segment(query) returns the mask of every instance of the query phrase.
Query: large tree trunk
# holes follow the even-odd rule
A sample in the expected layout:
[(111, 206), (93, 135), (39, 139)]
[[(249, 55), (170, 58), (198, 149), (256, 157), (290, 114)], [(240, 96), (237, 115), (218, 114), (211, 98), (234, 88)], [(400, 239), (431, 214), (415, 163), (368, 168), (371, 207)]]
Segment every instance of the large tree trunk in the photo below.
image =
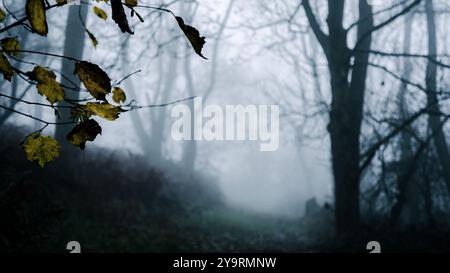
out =
[[(354, 52), (350, 51), (347, 45), (347, 32), (343, 29), (344, 0), (328, 0), (328, 8), (329, 12), (327, 20), (329, 34), (327, 35), (322, 32), (313, 14), (309, 1), (303, 1), (306, 14), (310, 22), (311, 27), (323, 49), (327, 58), (330, 75), (330, 82), (332, 94), (332, 99), (329, 124), (328, 128), (330, 135), (334, 180), (336, 232), (339, 236), (351, 234), (358, 229), (360, 224), (359, 205), (360, 171), (360, 143), (359, 139), (362, 121), (365, 85), (371, 40), (371, 31), (373, 27), (373, 16), (371, 6), (364, 0), (359, 1), (359, 17), (365, 19), (358, 21), (358, 31), (356, 47)], [(355, 65), (351, 66), (350, 53), (353, 53)]]
[(350, 106), (348, 98), (349, 86), (348, 80), (349, 68), (348, 58), (349, 52), (346, 39), (346, 34), (342, 26), (343, 13), (344, 9), (344, 0), (328, 1), (329, 13), (327, 21), (329, 30), (329, 49), (334, 45), (332, 50), (328, 51), (328, 63), (330, 74), (332, 97), (331, 110), (329, 116), (330, 120), (328, 129), (330, 134), (332, 159), (332, 163), (335, 185), (334, 184), (335, 207), (336, 230), (338, 234), (343, 234), (347, 231), (355, 229), (359, 224), (359, 173), (358, 169), (359, 159), (358, 145), (359, 147), (359, 135), (355, 135), (356, 131), (352, 128), (355, 121), (352, 120), (356, 117), (347, 112)]
[[(66, 25), (64, 50), (63, 55), (72, 57), (78, 59), (82, 59), (85, 39), (85, 29), (80, 19), (81, 18), (85, 23), (87, 17), (88, 5), (75, 5), (69, 7), (69, 12)], [(61, 80), (61, 84), (64, 86), (75, 87), (79, 87), (80, 83), (79, 79), (73, 75), (74, 67), (73, 61), (62, 59), (62, 67), (61, 71), (64, 76)], [(66, 136), (71, 130), (73, 126), (68, 125), (56, 126), (55, 137), (64, 146), (66, 142)], [(57, 122), (71, 121), (70, 109), (66, 108), (59, 108), (61, 119), (58, 119)], [(65, 88), (65, 98), (71, 100), (79, 100), (79, 92)], [(63, 102), (59, 105), (68, 105), (67, 103)]]
[[(450, 156), (448, 150), (448, 146), (444, 132), (442, 128), (442, 122), (439, 115), (440, 111), (437, 94), (437, 67), (436, 63), (432, 61), (428, 61), (426, 73), (427, 102), (430, 110), (429, 121), (429, 125), (432, 131), (435, 149), (439, 159), (443, 176), (445, 180), (449, 195), (450, 193)], [(428, 44), (429, 50), (428, 55), (435, 60), (437, 54), (436, 37), (437, 35), (436, 30), (435, 13), (432, 0), (426, 0), (425, 7), (426, 5), (426, 10), (428, 34)]]

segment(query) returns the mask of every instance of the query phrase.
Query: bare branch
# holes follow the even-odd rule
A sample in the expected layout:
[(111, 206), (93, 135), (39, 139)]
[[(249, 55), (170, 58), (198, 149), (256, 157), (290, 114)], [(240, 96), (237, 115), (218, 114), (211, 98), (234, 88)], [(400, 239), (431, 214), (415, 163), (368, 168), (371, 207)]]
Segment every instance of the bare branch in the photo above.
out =
[(328, 37), (321, 29), (314, 14), (310, 5), (309, 0), (303, 0), (302, 3), (307, 17), (310, 24), (312, 30), (322, 47), (325, 51), (328, 51)]

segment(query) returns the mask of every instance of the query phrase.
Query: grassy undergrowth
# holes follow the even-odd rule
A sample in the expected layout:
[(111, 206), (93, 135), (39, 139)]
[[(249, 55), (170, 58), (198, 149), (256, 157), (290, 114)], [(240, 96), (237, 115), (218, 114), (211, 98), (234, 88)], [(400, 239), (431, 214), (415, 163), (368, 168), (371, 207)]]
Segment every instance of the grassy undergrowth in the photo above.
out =
[(16, 128), (4, 129), (0, 139), (0, 159), (2, 163), (0, 178), (0, 250), (12, 252), (66, 252), (67, 241), (80, 241), (84, 252), (165, 252), (180, 251), (184, 252), (301, 251), (305, 246), (301, 238), (306, 234), (299, 234), (299, 220), (288, 219), (247, 211), (227, 206), (213, 178), (185, 172), (174, 163), (160, 164), (156, 167), (145, 163), (151, 160), (134, 156), (115, 153), (107, 150), (88, 148), (86, 152), (73, 151), (42, 169), (36, 163), (28, 162), (18, 144), (25, 134)]
[(365, 246), (368, 241), (376, 240), (381, 243), (383, 252), (445, 252), (450, 250), (450, 232), (444, 227), (394, 231), (390, 226), (376, 225), (366, 225), (360, 229), (360, 234), (353, 234), (348, 238), (338, 240), (333, 237), (333, 208), (317, 208), (303, 218), (295, 219), (258, 213), (227, 205), (213, 177), (185, 172), (176, 164), (165, 162), (153, 165), (146, 163), (155, 161), (149, 159), (102, 149), (88, 148), (86, 152), (76, 151), (65, 154), (62, 158), (42, 169), (36, 163), (28, 162), (18, 144), (26, 134), (13, 127), (3, 128), (0, 137), (0, 252), (67, 252), (66, 245), (68, 241), (79, 241), (84, 252), (367, 252)]

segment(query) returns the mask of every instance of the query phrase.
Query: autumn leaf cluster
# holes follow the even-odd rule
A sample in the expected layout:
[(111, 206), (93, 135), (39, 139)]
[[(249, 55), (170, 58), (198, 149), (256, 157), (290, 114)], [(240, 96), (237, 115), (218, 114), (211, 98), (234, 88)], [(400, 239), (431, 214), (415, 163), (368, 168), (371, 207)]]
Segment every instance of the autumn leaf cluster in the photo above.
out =
[[(37, 93), (47, 100), (49, 104), (38, 104), (50, 107), (58, 111), (58, 103), (64, 102), (70, 109), (73, 129), (66, 136), (68, 143), (85, 150), (86, 142), (95, 140), (98, 135), (102, 133), (101, 125), (93, 118), (97, 117), (112, 121), (118, 119), (121, 114), (133, 109), (128, 105), (124, 105), (127, 99), (125, 91), (119, 86), (112, 86), (110, 76), (97, 64), (83, 60), (78, 60), (68, 57), (54, 54), (50, 56), (70, 59), (73, 63), (73, 73), (81, 82), (92, 98), (85, 103), (71, 101), (66, 99), (65, 92), (66, 87), (59, 82), (56, 71), (42, 65), (35, 65), (33, 69), (27, 72), (19, 71), (11, 65), (10, 58), (18, 57), (22, 52), (40, 54), (40, 52), (22, 49), (20, 42), (16, 37), (6, 37), (0, 40), (0, 71), (5, 81), (11, 81), (14, 76), (18, 75), (26, 80), (31, 84), (35, 85)], [(134, 34), (129, 24), (129, 19), (126, 9), (130, 11), (131, 16), (135, 15), (141, 22), (145, 21), (136, 9), (150, 7), (144, 6), (139, 6), (138, 0), (95, 0), (92, 11), (99, 19), (107, 21), (109, 19), (108, 12), (100, 7), (98, 3), (103, 2), (110, 7), (111, 17), (122, 33)], [(42, 131), (51, 123), (45, 122), (46, 126), (40, 130), (29, 135), (23, 142), (23, 149), (29, 161), (37, 161), (42, 168), (46, 163), (53, 161), (59, 156), (61, 147), (57, 140), (49, 136), (43, 136)], [(23, 4), (26, 17), (24, 21), (28, 22), (31, 32), (44, 37), (48, 36), (49, 28), (47, 20), (47, 11), (51, 9), (65, 6), (69, 3), (65, 0), (56, 0), (56, 5), (50, 5), (46, 0), (28, 0)], [(205, 43), (205, 37), (201, 37), (199, 31), (193, 27), (184, 23), (182, 18), (165, 9), (153, 7), (174, 17), (178, 25), (197, 54), (203, 58), (202, 50)], [(99, 43), (93, 32), (85, 27), (86, 32), (95, 48)], [(0, 23), (5, 21), (9, 14), (0, 7)], [(0, 33), (4, 32), (0, 27)]]

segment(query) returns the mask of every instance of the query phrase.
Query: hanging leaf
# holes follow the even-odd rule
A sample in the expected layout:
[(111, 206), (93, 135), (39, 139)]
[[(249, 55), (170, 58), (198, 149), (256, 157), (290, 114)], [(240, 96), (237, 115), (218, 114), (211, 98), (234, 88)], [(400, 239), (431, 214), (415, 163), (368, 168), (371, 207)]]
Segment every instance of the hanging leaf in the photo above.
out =
[(195, 52), (200, 56), (205, 59), (208, 59), (202, 55), (202, 50), (205, 43), (205, 37), (200, 37), (200, 34), (198, 30), (191, 26), (185, 24), (183, 18), (177, 16), (175, 17), (177, 21), (179, 26), (186, 36), (191, 44)]
[(128, 7), (133, 7), (137, 6), (138, 2), (137, 0), (125, 0), (125, 5), (130, 6)]
[(60, 6), (62, 6), (68, 3), (67, 0), (56, 0), (56, 3)]
[(35, 133), (27, 138), (23, 146), (26, 156), (29, 161), (38, 161), (38, 163), (42, 168), (47, 163), (53, 161), (59, 157), (60, 151), (60, 145), (56, 140), (51, 137), (47, 136), (43, 136), (38, 133)]
[(43, 36), (47, 36), (48, 32), (48, 27), (46, 19), (46, 12), (44, 0), (27, 0), (26, 5), (26, 14), (29, 21), (31, 25), (32, 29), (33, 32)]
[(83, 83), (93, 97), (98, 100), (102, 100), (106, 101), (105, 96), (111, 92), (111, 81), (109, 77), (98, 65), (86, 61), (82, 61), (75, 64), (74, 74), (76, 74)]
[(95, 49), (97, 47), (98, 43), (98, 42), (95, 36), (87, 29), (86, 30), (86, 31)]
[(84, 105), (78, 105), (76, 106), (71, 108), (71, 116), (73, 119), (79, 121), (77, 120), (83, 121), (89, 119), (94, 113), (90, 110)]
[(6, 18), (6, 13), (1, 7), (0, 9), (0, 23), (4, 21)]
[(112, 15), (112, 19), (117, 23), (120, 28), (122, 32), (127, 32), (131, 34), (135, 34), (131, 30), (129, 26), (126, 14), (122, 3), (121, 0), (111, 0)]
[(46, 97), (47, 100), (52, 104), (64, 100), (64, 90), (60, 83), (56, 81), (56, 75), (51, 71), (45, 68), (40, 66), (36, 66), (31, 72), (27, 72), (26, 75), (32, 80), (38, 82), (37, 86), (36, 86), (39, 94)]
[(20, 54), (20, 46), (19, 42), (16, 38), (12, 37), (7, 37), (9, 38), (5, 38), (0, 41), (0, 44), (3, 51), (11, 55), (18, 57)]
[(120, 88), (119, 87), (115, 87), (113, 90), (113, 101), (117, 103), (125, 102), (126, 100), (126, 95), (124, 91)]
[(61, 85), (56, 81), (50, 81), (48, 82), (42, 83), (38, 83), (37, 86), (36, 85), (39, 94), (46, 97), (47, 101), (53, 104), (57, 102), (62, 101), (64, 98), (64, 91)]
[(113, 121), (117, 119), (121, 113), (126, 111), (117, 106), (114, 106), (108, 103), (95, 103), (87, 102), (86, 107), (96, 115), (108, 120)]
[(13, 76), (14, 73), (12, 68), (8, 60), (4, 54), (0, 52), (0, 71), (3, 75), (3, 78), (6, 80), (11, 82), (11, 80)]
[(106, 12), (102, 9), (96, 6), (94, 6), (93, 10), (96, 15), (100, 18), (104, 20), (107, 20), (108, 17)]
[(85, 149), (85, 145), (86, 141), (94, 141), (97, 135), (102, 133), (102, 130), (100, 126), (95, 120), (89, 119), (82, 122), (75, 126), (73, 130), (68, 134), (66, 138), (70, 144), (71, 144), (78, 147), (83, 150)]

